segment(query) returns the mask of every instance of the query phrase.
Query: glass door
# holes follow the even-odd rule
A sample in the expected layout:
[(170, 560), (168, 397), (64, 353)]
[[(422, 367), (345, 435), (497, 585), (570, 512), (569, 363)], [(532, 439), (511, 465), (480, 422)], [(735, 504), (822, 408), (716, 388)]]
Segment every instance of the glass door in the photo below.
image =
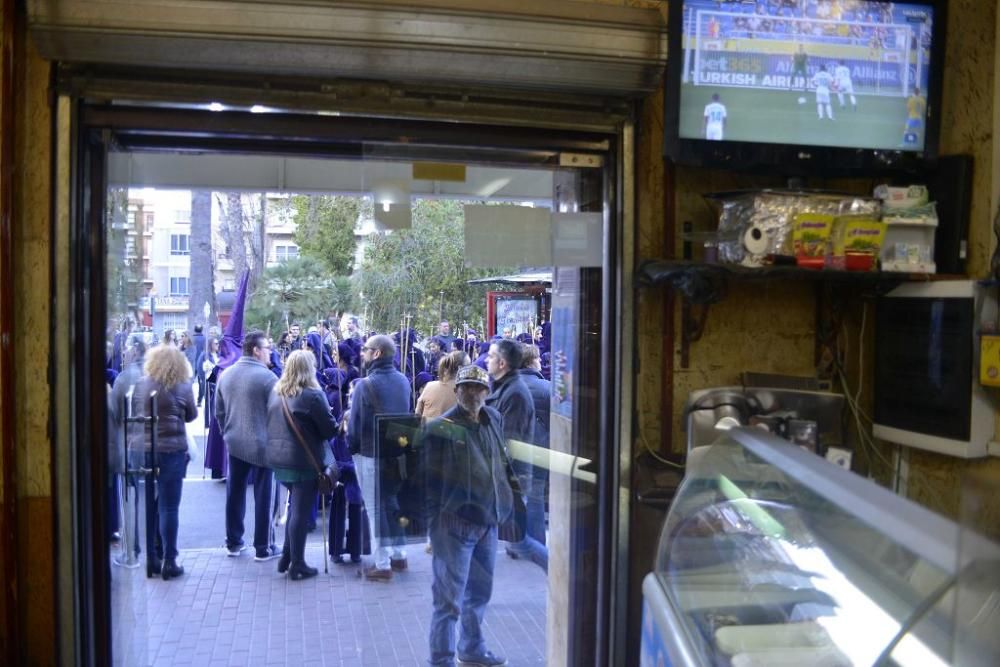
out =
[[(110, 568), (111, 634), (112, 654), (116, 665), (150, 664), (149, 639), (155, 608), (149, 595), (148, 579), (159, 574), (156, 552), (157, 518), (154, 512), (156, 492), (155, 468), (144, 456), (144, 444), (154, 431), (152, 401), (140, 401), (136, 386), (146, 374), (145, 365), (147, 354), (158, 341), (144, 312), (152, 228), (147, 230), (147, 213), (136, 203), (126, 170), (123, 179), (108, 180), (106, 169), (103, 220), (105, 259), (104, 266), (106, 305), (105, 363), (107, 420), (106, 481), (103, 488), (104, 530), (93, 538), (107, 545), (106, 560)], [(110, 164), (120, 163), (122, 153), (104, 153)]]
[[(517, 132), (479, 144), (473, 131), (420, 142), (420, 123), (376, 141), (358, 139), (350, 149), (297, 154), (269, 148), (265, 139), (228, 150), (191, 151), (193, 138), (122, 133), (108, 160), (104, 223), (109, 429), (107, 508), (114, 664), (233, 658), (284, 662), (310, 636), (323, 654), (346, 664), (418, 664), (434, 659), (504, 656), (510, 664), (569, 665), (601, 662), (596, 645), (607, 610), (598, 609), (598, 590), (609, 578), (602, 570), (602, 471), (614, 457), (608, 420), (607, 321), (613, 180), (608, 142), (594, 141), (588, 153), (517, 144)], [(239, 343), (256, 330), (269, 350), (266, 366), (279, 378), (299, 350), (309, 351), (319, 385), (340, 427), (324, 444), (346, 474), (335, 491), (304, 508), (295, 506), (295, 482), (279, 472), (266, 509), (266, 542), (281, 549), (305, 516), (304, 561), (319, 574), (297, 582), (254, 549), (233, 555), (228, 543), (235, 497), (241, 497), (245, 544), (257, 542), (255, 488), (232, 489), (232, 459), (223, 437), (212, 441), (212, 370), (201, 380), (206, 351), (240, 358)], [(164, 463), (150, 451), (156, 413), (170, 408), (129, 387), (147, 387), (157, 353), (170, 346), (182, 353), (190, 369), (177, 391), (195, 400), (196, 417), (184, 429), (186, 460), (180, 495), (164, 485)], [(494, 418), (500, 437), (442, 435), (437, 417), (471, 426), (457, 401), (456, 376), (485, 389), (484, 434)], [(480, 476), (429, 474), (434, 443), (480, 447)], [(395, 395), (359, 400), (372, 378), (401, 376)], [(493, 518), (441, 501), (472, 496)], [(183, 575), (163, 577), (163, 565), (174, 544)], [(164, 504), (176, 506), (176, 517), (164, 516)]]

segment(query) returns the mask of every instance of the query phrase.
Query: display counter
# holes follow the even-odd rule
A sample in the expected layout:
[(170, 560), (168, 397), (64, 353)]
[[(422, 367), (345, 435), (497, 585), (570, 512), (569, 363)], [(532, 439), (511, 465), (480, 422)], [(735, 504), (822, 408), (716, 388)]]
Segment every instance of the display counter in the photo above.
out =
[(643, 583), (642, 665), (825, 666), (882, 664), (921, 667), (956, 664), (952, 656), (963, 655), (962, 664), (1000, 665), (1000, 547), (915, 504), (795, 446), (759, 430), (743, 428), (721, 433), (717, 443), (690, 452), (686, 476), (663, 525), (654, 570)]

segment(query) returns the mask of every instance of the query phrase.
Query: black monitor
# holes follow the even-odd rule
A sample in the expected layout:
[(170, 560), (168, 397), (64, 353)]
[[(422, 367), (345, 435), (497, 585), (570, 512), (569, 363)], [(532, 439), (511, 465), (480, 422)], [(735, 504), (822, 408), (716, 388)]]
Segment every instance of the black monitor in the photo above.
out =
[(671, 31), (665, 109), (665, 156), (679, 164), (757, 170), (764, 167), (786, 175), (858, 173), (920, 169), (937, 156), (944, 45), (944, 3), (934, 0), (889, 3), (866, 0), (761, 0), (726, 2), (715, 0), (682, 0), (670, 4)]

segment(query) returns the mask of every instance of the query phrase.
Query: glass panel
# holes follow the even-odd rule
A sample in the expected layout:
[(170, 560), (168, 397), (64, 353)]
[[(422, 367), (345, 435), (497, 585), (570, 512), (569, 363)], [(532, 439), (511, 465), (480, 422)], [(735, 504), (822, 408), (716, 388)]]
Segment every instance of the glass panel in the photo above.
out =
[[(184, 573), (165, 596), (160, 582), (137, 575), (129, 593), (149, 607), (147, 662), (215, 654), (228, 656), (263, 639), (260, 658), (283, 663), (288, 613), (313, 619), (325, 656), (351, 664), (416, 664), (434, 658), (474, 657), (490, 650), (516, 664), (575, 664), (591, 655), (596, 629), (598, 466), (600, 447), (602, 268), (605, 219), (604, 171), (556, 169), (556, 155), (533, 167), (471, 147), (443, 164), (409, 144), (407, 160), (399, 159), (397, 146), (365, 146), (363, 161), (259, 155), (122, 154), (113, 156), (109, 181), (120, 190), (143, 229), (133, 235), (138, 291), (125, 315), (135, 324), (127, 339), (158, 349), (177, 344), (192, 368), (179, 385), (190, 384), (199, 415), (185, 427), (190, 462), (181, 477), (177, 542)], [(253, 329), (263, 332), (268, 350), (261, 358), (276, 376), (289, 376), (305, 349), (338, 428), (316, 452), (340, 463), (340, 485), (320, 503), (295, 500), (316, 474), (275, 464), (277, 484), (266, 471), (253, 471), (254, 491), (245, 490), (249, 465), (226, 446), (225, 425), (213, 419), (219, 399), (228, 411), (222, 380), (242, 353), (240, 343)], [(275, 574), (267, 547), (303, 543), (302, 558), (321, 574), (296, 583)], [(466, 588), (466, 623), (483, 614), (482, 639), (447, 637), (459, 626), (446, 618), (444, 595)], [(456, 373), (465, 365), (462, 395), (481, 385), (494, 412), (483, 411), (484, 427), (452, 410), (457, 404)], [(463, 470), (441, 469), (443, 447), (468, 452), (470, 443), (480, 449)], [(262, 597), (275, 601), (255, 629), (235, 621), (257, 611)], [(190, 173), (227, 175), (226, 184), (184, 181)], [(428, 424), (441, 415), (466, 429), (459, 434)], [(124, 633), (139, 619), (116, 611), (113, 624)], [(253, 179), (281, 173), (281, 183)], [(123, 174), (142, 174), (142, 182), (129, 183)], [(275, 405), (256, 409), (270, 420)], [(194, 635), (179, 648), (172, 637)], [(376, 388), (383, 382), (396, 382), (392, 392)], [(194, 325), (203, 326), (204, 353)], [(506, 521), (516, 506), (518, 522)]]
[(112, 649), (116, 665), (149, 664), (147, 637), (150, 618), (146, 590), (146, 480), (140, 469), (142, 462), (129, 458), (130, 422), (134, 415), (132, 402), (134, 386), (143, 373), (142, 366), (146, 348), (154, 342), (152, 332), (143, 326), (139, 312), (147, 253), (146, 219), (130, 196), (128, 182), (108, 188), (106, 203), (108, 354), (108, 382), (109, 440), (108, 445), (109, 483), (106, 489), (109, 535), (93, 536), (96, 540), (109, 541), (112, 611)]
[[(954, 631), (953, 613), (958, 530), (954, 525), (872, 485), (833, 488), (824, 478), (856, 485), (860, 480), (814, 456), (774, 439), (743, 430), (738, 441), (725, 434), (714, 444), (694, 449), (689, 455), (687, 475), (663, 528), (655, 573), (673, 608), (679, 612), (684, 631), (674, 635), (706, 664), (787, 664), (873, 665), (950, 665)], [(1000, 549), (980, 539), (981, 557), (995, 564)]]

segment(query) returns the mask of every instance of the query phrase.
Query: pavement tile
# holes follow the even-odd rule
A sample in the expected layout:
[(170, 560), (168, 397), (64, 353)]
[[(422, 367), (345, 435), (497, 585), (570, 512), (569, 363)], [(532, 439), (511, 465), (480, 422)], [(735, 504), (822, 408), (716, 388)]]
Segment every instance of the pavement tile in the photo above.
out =
[[(410, 569), (387, 584), (365, 581), (356, 577), (357, 568), (330, 565), (330, 573), (303, 582), (293, 582), (275, 572), (273, 563), (259, 564), (248, 558), (226, 558), (220, 548), (181, 549), (186, 575), (169, 583), (134, 575), (137, 571), (112, 568), (113, 632), (117, 665), (225, 665), (278, 664), (296, 667), (367, 667), (415, 666), (425, 664), (431, 607), (431, 557), (417, 544), (408, 551)], [(507, 656), (511, 665), (544, 665), (547, 583), (544, 573), (530, 564), (501, 557), (497, 559), (493, 599), (487, 609), (484, 631), (490, 648)], [(322, 568), (322, 551), (318, 533), (313, 533), (307, 548), (307, 561)]]

